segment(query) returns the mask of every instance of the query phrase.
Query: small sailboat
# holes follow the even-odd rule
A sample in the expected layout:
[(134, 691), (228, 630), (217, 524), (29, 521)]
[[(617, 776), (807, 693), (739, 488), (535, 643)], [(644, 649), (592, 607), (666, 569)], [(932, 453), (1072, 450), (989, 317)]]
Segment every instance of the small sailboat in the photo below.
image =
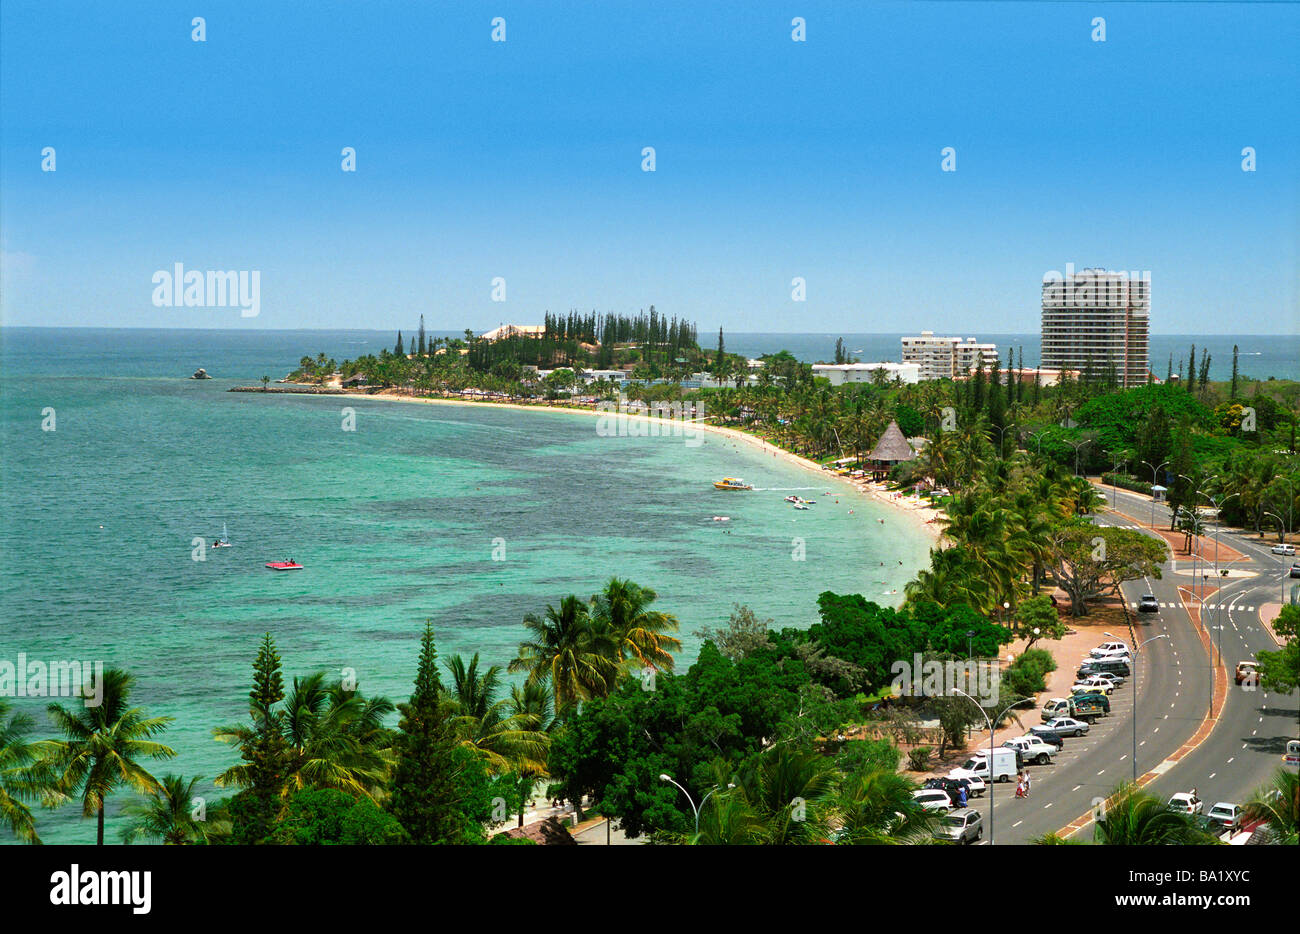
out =
[(223, 531), (220, 539), (213, 543), (212, 548), (224, 548), (233, 547), (231, 542), (229, 540), (225, 522), (223, 522)]
[(268, 569), (283, 571), (299, 569), (303, 569), (303, 566), (292, 560), (286, 560), (288, 561), (270, 562), (265, 565)]

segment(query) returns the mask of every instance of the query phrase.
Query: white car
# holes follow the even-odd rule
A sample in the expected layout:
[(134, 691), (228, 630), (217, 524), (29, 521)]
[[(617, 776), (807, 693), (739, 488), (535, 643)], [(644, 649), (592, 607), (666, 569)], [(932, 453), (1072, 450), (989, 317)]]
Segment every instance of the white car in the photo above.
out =
[(1090, 730), (1090, 725), (1083, 721), (1068, 717), (1058, 717), (1041, 726), (1035, 726), (1030, 729), (1030, 733), (1041, 732), (1053, 732), (1061, 736), (1076, 736), (1085, 734)]
[(1103, 644), (1091, 650), (1090, 655), (1095, 658), (1099, 658), (1119, 654), (1128, 654), (1129, 648), (1126, 643), (1119, 641), (1110, 641)]
[(1113, 651), (1098, 654), (1096, 650), (1088, 657), (1082, 660), (1082, 664), (1088, 664), (1089, 662), (1112, 661), (1123, 661), (1127, 663), (1131, 663), (1131, 655), (1127, 649), (1117, 649)]
[(924, 789), (913, 792), (913, 799), (923, 808), (927, 810), (934, 810), (946, 812), (953, 810), (954, 806), (947, 792), (936, 789)]
[(1243, 819), (1242, 809), (1237, 804), (1226, 802), (1218, 802), (1208, 812), (1208, 818), (1223, 827), (1225, 831), (1233, 833), (1240, 831)]
[(1072, 694), (1085, 693), (1094, 693), (1099, 692), (1108, 695), (1114, 691), (1115, 687), (1113, 681), (1095, 676), (1090, 676), (1075, 683), (1070, 689)]
[(1174, 794), (1169, 800), (1167, 806), (1171, 810), (1190, 815), (1201, 814), (1204, 806), (1202, 800), (1192, 792)]
[(1271, 552), (1276, 555), (1292, 556), (1296, 555), (1295, 546), (1291, 544), (1276, 544), (1271, 548)]

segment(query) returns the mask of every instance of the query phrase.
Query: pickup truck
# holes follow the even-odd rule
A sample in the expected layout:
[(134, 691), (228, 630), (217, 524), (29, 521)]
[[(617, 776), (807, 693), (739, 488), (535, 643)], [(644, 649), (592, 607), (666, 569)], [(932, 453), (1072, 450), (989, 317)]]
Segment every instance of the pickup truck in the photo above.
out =
[(1083, 720), (1091, 720), (1105, 716), (1109, 713), (1110, 705), (1108, 698), (1100, 694), (1077, 694), (1072, 698), (1074, 709), (1073, 716)]
[(1036, 737), (1021, 737), (1004, 741), (1003, 746), (1019, 750), (1023, 761), (1027, 763), (1031, 762), (1041, 765), (1049, 764), (1058, 751), (1057, 747), (1047, 743)]

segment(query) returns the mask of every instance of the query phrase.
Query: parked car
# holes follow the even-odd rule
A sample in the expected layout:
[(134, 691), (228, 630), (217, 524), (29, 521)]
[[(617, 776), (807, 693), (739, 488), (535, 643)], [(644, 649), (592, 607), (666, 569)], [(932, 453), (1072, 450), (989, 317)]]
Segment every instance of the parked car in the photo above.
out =
[(1300, 563), (1293, 563), (1290, 569), (1289, 573), (1289, 577), (1294, 578), (1300, 578)]
[(1002, 745), (1011, 748), (1018, 749), (1025, 763), (1032, 762), (1041, 765), (1049, 764), (1058, 751), (1058, 747), (1048, 743), (1036, 736), (1031, 737), (1021, 737), (1005, 741)]
[(1126, 654), (1130, 651), (1126, 643), (1119, 641), (1109, 641), (1091, 650), (1090, 655), (1097, 658), (1119, 654)]
[(1243, 818), (1242, 809), (1236, 804), (1225, 802), (1218, 802), (1210, 809), (1207, 816), (1224, 830), (1235, 833), (1241, 829)]
[(1272, 547), (1271, 552), (1276, 555), (1293, 556), (1296, 554), (1295, 546), (1291, 544), (1277, 544)]
[(1158, 612), (1160, 608), (1160, 603), (1153, 594), (1143, 594), (1139, 599), (1137, 608), (1138, 612)]
[(1081, 664), (1093, 664), (1098, 662), (1121, 661), (1128, 663), (1132, 660), (1128, 650), (1116, 650), (1113, 652), (1106, 653), (1099, 655), (1091, 655), (1081, 661)]
[(939, 790), (945, 791), (953, 802), (959, 802), (958, 792), (960, 787), (965, 787), (968, 800), (983, 793), (987, 789), (985, 784), (981, 778), (960, 778), (938, 777), (925, 780), (922, 785), (922, 789)]
[(1112, 673), (1127, 679), (1131, 674), (1129, 658), (1125, 657), (1113, 659), (1092, 659), (1084, 664), (1091, 673)]
[(1249, 680), (1252, 684), (1257, 683), (1257, 676), (1258, 666), (1256, 662), (1246, 661), (1241, 661), (1236, 666), (1234, 678), (1237, 685), (1241, 685), (1245, 682)]
[(913, 799), (923, 808), (927, 810), (950, 811), (955, 807), (947, 792), (939, 789), (922, 789), (913, 792)]
[(970, 844), (982, 838), (982, 816), (979, 811), (969, 808), (963, 808), (951, 812), (942, 818), (933, 833), (934, 838), (962, 844)]
[(1025, 738), (1029, 738), (1039, 740), (1057, 749), (1058, 752), (1064, 747), (1064, 740), (1059, 734), (1043, 728), (1042, 732), (1030, 733), (1024, 734)]
[(1115, 689), (1114, 683), (1107, 679), (1092, 675), (1080, 680), (1071, 686), (1071, 694), (1078, 694), (1102, 693), (1108, 695)]
[(1168, 809), (1191, 815), (1201, 814), (1203, 810), (1203, 803), (1199, 797), (1191, 792), (1173, 794), (1167, 803)]
[(1040, 727), (1036, 726), (1030, 729), (1030, 733), (1040, 733), (1046, 731), (1054, 732), (1062, 736), (1075, 736), (1086, 734), (1090, 728), (1089, 724), (1083, 721), (1068, 717), (1058, 717)]

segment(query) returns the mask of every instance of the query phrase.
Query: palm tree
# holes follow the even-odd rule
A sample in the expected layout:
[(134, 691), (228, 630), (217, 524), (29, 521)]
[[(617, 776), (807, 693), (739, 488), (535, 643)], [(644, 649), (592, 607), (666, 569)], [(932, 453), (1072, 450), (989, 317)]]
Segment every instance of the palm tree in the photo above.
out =
[(618, 674), (618, 654), (610, 639), (593, 625), (588, 606), (575, 595), (568, 595), (561, 600), (559, 609), (549, 604), (543, 617), (528, 613), (522, 623), (533, 637), (520, 643), (517, 657), (509, 663), (508, 672), (526, 672), (532, 682), (547, 676), (553, 686), (556, 712), (563, 718), (579, 700), (608, 694)]
[(1248, 819), (1264, 821), (1270, 842), (1288, 845), (1297, 845), (1300, 841), (1300, 775), (1285, 768), (1279, 768), (1274, 774), (1269, 785), (1256, 791), (1243, 808)]
[(535, 717), (540, 731), (548, 734), (554, 731), (558, 725), (554, 709), (554, 694), (547, 675), (537, 680), (526, 680), (522, 685), (512, 685), (509, 701), (509, 708), (512, 715), (530, 715)]
[(208, 822), (203, 815), (195, 816), (193, 803), (196, 797), (195, 790), (203, 776), (196, 776), (187, 782), (182, 776), (168, 774), (143, 803), (130, 804), (123, 808), (122, 815), (130, 821), (121, 833), (122, 843), (127, 844), (143, 840), (173, 845), (205, 843), (210, 837), (223, 835), (229, 831), (229, 823), (225, 821)]
[(34, 796), (24, 773), (34, 760), (33, 752), (25, 738), (34, 730), (34, 721), (30, 716), (11, 711), (11, 704), (0, 696), (0, 820), (9, 825), (15, 837), (25, 843), (40, 843), (31, 812), (19, 799)]
[(742, 795), (726, 792), (719, 792), (710, 795), (701, 807), (699, 832), (689, 839), (694, 845), (758, 845), (765, 842), (765, 825)]
[(448, 696), (453, 708), (453, 723), (462, 744), (482, 755), (490, 772), (500, 775), (512, 772), (537, 775), (545, 773), (549, 737), (541, 729), (541, 717), (530, 712), (509, 713), (509, 699), (495, 699), (500, 687), (500, 666), (493, 666), (481, 675), (478, 670), (479, 658), (477, 652), (467, 666), (460, 655), (451, 656), (445, 663), (454, 680)]
[(778, 744), (767, 749), (740, 774), (734, 793), (739, 795), (761, 823), (763, 842), (768, 845), (788, 845), (820, 842), (827, 837), (829, 803), (833, 797), (835, 772), (830, 761), (814, 752), (793, 749), (787, 744)]
[(1097, 822), (1093, 842), (1103, 845), (1188, 845), (1212, 843), (1215, 838), (1197, 829), (1187, 814), (1171, 810), (1158, 798), (1137, 788), (1130, 783), (1124, 783), (1106, 800), (1104, 818)]
[(833, 805), (838, 831), (835, 836), (838, 843), (850, 845), (921, 843), (930, 841), (936, 814), (917, 805), (912, 793), (915, 786), (904, 776), (891, 770), (875, 768), (844, 775), (837, 786)]
[(605, 630), (607, 635), (615, 644), (620, 662), (633, 663), (640, 667), (666, 671), (673, 670), (674, 660), (672, 653), (681, 649), (681, 641), (667, 633), (679, 630), (676, 616), (648, 608), (658, 595), (652, 589), (640, 586), (629, 580), (612, 577), (602, 592), (594, 595), (591, 602), (593, 623)]
[(174, 750), (153, 740), (174, 719), (170, 717), (147, 717), (143, 708), (129, 706), (128, 701), (135, 678), (123, 670), (112, 668), (103, 671), (101, 679), (101, 700), (97, 706), (70, 710), (58, 704), (47, 706), (47, 714), (64, 738), (33, 744), (44, 802), (48, 806), (58, 806), (74, 795), (80, 795), (83, 817), (95, 816), (97, 821), (97, 845), (104, 844), (104, 812), (106, 799), (117, 787), (128, 786), (143, 794), (154, 793), (160, 782), (137, 761), (143, 758), (166, 759), (175, 756)]
[[(365, 698), (359, 691), (346, 690), (341, 681), (326, 684), (324, 671), (301, 678), (296, 678), (277, 721), (289, 749), (288, 777), (282, 793), (286, 797), (307, 788), (334, 788), (380, 801), (392, 762), (388, 738), (382, 720), (396, 708), (386, 697)], [(246, 725), (217, 727), (214, 731), (215, 738), (242, 748), (256, 740), (256, 732)], [(246, 762), (230, 767), (215, 780), (218, 786), (249, 787), (251, 765)]]

